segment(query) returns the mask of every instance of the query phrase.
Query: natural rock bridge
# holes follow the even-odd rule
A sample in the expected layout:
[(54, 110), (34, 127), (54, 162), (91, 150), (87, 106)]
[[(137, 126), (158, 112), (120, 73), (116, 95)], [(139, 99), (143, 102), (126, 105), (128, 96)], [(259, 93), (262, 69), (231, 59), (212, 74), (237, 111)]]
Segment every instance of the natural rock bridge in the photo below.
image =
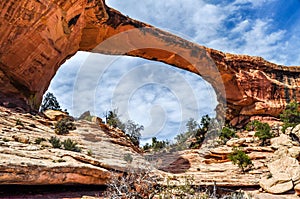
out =
[(289, 67), (276, 65), (258, 57), (228, 54), (198, 45), (144, 23), (129, 18), (117, 11), (106, 6), (104, 0), (74, 0), (70, 1), (60, 0), (23, 0), (17, 1), (7, 0), (0, 3), (0, 101), (1, 105), (22, 107), (27, 111), (38, 108), (41, 102), (43, 94), (47, 89), (51, 80), (62, 63), (80, 50), (106, 54), (125, 55), (140, 57), (147, 59), (160, 61), (182, 69), (190, 71), (201, 76), (212, 85), (216, 92), (220, 104), (228, 104), (224, 110), (221, 105), (217, 107), (218, 111), (226, 110), (226, 119), (234, 123), (238, 123), (248, 119), (252, 116), (277, 116), (284, 108), (287, 103), (294, 100), (300, 102), (300, 67)]

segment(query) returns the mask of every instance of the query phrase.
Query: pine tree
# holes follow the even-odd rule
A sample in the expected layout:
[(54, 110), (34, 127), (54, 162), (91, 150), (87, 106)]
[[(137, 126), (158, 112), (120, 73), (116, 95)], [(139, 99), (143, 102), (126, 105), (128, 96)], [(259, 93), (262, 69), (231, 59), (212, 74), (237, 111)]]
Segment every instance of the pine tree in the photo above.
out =
[(40, 108), (40, 111), (43, 112), (49, 109), (52, 110), (57, 110), (61, 111), (61, 109), (59, 103), (56, 98), (53, 94), (53, 93), (48, 92), (44, 98), (43, 102)]

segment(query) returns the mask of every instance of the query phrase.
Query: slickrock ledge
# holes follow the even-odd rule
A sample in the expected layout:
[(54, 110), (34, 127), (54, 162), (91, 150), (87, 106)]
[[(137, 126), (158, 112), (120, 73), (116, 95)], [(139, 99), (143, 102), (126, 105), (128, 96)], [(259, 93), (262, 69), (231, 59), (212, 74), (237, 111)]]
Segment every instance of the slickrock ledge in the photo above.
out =
[[(132, 166), (140, 168), (150, 167), (149, 164), (136, 150), (128, 140), (125, 134), (115, 129), (110, 129), (109, 134), (97, 124), (82, 120), (74, 122), (77, 129), (72, 131), (67, 135), (56, 135), (54, 132), (54, 121), (31, 115), (11, 112), (7, 109), (0, 107), (0, 184), (40, 185), (69, 184), (106, 185), (113, 175), (118, 175), (128, 169), (128, 162), (124, 161), (125, 154), (130, 154), (133, 159)], [(78, 147), (81, 147), (81, 152), (77, 152), (54, 148), (48, 141), (54, 135), (62, 141), (69, 138), (78, 143)], [(46, 139), (37, 145), (36, 140), (41, 138)], [(16, 124), (18, 120), (19, 125)]]

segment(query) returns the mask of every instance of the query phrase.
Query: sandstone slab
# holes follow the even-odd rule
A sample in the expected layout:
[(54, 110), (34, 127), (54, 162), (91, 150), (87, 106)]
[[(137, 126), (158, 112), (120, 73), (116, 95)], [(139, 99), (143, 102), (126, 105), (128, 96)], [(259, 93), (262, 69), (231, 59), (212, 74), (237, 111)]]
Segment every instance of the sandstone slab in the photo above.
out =
[(293, 183), (289, 175), (284, 173), (281, 173), (275, 176), (270, 178), (265, 177), (260, 180), (260, 186), (267, 192), (275, 194), (284, 193), (292, 189), (293, 189)]
[[(109, 131), (92, 122), (84, 121), (75, 121), (76, 129), (66, 135), (56, 135), (54, 131), (54, 127), (51, 121), (36, 115), (31, 115), (12, 112), (0, 106), (0, 184), (44, 185), (69, 184), (106, 185), (114, 172), (120, 174), (128, 169), (129, 164), (124, 157), (130, 155), (132, 158), (132, 168), (151, 168), (148, 162), (136, 150), (125, 134), (113, 129)], [(63, 145), (59, 148), (54, 148), (50, 141), (51, 137), (55, 137), (63, 141), (69, 139), (76, 142), (81, 152), (66, 150)], [(16, 127), (16, 120), (20, 121), (23, 124)]]
[(25, 0), (16, 1), (12, 0), (7, 0), (1, 3), (0, 46), (0, 104), (7, 107), (14, 108), (21, 107), (24, 111), (37, 110), (41, 102), (43, 94), (47, 89), (52, 78), (62, 63), (80, 50), (115, 55), (126, 55), (159, 61), (197, 74), (203, 77), (216, 91), (219, 104), (216, 109), (219, 117), (226, 115), (226, 120), (231, 121), (235, 125), (243, 125), (253, 116), (277, 117), (292, 98), (300, 103), (300, 67), (288, 67), (274, 64), (258, 57), (225, 53), (196, 44), (146, 24), (130, 18), (107, 6), (104, 0), (75, 0), (70, 2), (65, 0), (47, 1)]

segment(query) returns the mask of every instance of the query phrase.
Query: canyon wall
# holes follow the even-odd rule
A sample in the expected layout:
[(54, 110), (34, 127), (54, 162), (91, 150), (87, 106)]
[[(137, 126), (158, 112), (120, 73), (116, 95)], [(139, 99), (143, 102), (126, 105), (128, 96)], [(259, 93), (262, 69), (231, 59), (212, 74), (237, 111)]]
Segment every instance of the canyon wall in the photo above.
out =
[(300, 67), (289, 67), (277, 65), (258, 57), (228, 54), (193, 43), (179, 37), (123, 15), (119, 12), (106, 6), (104, 0), (74, 0), (70, 1), (56, 0), (49, 1), (43, 0), (23, 0), (17, 1), (7, 0), (0, 2), (0, 94), (0, 103), (7, 107), (21, 107), (26, 111), (37, 110), (41, 102), (43, 94), (47, 89), (51, 80), (60, 66), (79, 50), (105, 54), (126, 55), (159, 61), (198, 74), (211, 84), (215, 90), (220, 104), (217, 108), (218, 113), (226, 115), (227, 120), (237, 124), (246, 120), (253, 116), (269, 116), (276, 117), (290, 101), (300, 102)]

